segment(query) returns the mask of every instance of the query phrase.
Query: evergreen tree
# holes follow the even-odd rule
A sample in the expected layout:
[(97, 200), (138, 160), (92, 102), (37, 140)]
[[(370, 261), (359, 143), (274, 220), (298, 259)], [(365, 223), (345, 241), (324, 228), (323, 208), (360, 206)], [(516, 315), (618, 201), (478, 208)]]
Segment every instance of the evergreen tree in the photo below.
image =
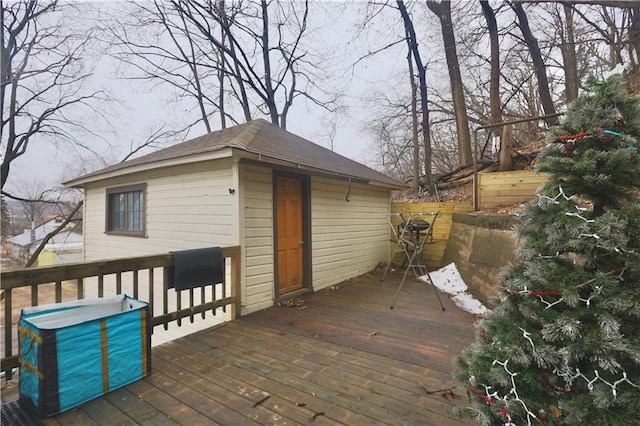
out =
[(517, 230), (520, 241), (516, 254), (517, 261), (502, 270), (500, 288), (502, 296), (496, 308), (478, 324), (475, 341), (459, 355), (455, 377), (467, 389), (473, 404), (461, 410), (484, 424), (518, 424), (640, 425), (640, 104), (637, 98), (625, 95), (619, 75), (603, 81), (588, 80), (590, 92), (575, 101), (562, 124), (550, 132), (549, 143), (540, 156), (537, 170), (550, 174), (550, 180), (522, 212)]

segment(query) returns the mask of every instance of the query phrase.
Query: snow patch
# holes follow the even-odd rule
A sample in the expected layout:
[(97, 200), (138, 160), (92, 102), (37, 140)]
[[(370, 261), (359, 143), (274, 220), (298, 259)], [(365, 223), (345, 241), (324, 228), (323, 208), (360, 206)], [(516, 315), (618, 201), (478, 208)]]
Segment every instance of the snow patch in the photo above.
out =
[(617, 74), (623, 75), (624, 72), (626, 68), (623, 64), (618, 63), (615, 67), (615, 68), (603, 74), (603, 79), (607, 79)]
[[(439, 290), (450, 295), (455, 304), (462, 309), (473, 314), (482, 315), (486, 314), (489, 310), (479, 301), (474, 298), (471, 294), (467, 292), (468, 288), (456, 267), (455, 263), (452, 263), (440, 269), (429, 274), (432, 282)], [(428, 278), (426, 275), (419, 278), (425, 282), (429, 282)]]

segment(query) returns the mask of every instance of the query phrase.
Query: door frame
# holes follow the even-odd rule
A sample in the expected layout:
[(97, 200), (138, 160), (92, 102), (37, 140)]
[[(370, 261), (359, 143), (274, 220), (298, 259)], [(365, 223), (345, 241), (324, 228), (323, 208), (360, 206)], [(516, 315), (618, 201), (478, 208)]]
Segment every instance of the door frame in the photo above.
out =
[[(273, 213), (273, 237), (274, 269), (274, 300), (286, 299), (299, 294), (302, 292), (307, 292), (312, 289), (312, 279), (311, 268), (312, 264), (311, 217), (311, 203), (310, 176), (298, 174), (280, 170), (273, 169), (272, 193)], [(277, 212), (277, 177), (284, 177), (301, 181), (302, 215), (303, 255), (303, 285), (301, 289), (280, 295), (278, 289), (278, 280), (279, 276), (278, 265), (278, 244), (277, 225), (278, 221)]]

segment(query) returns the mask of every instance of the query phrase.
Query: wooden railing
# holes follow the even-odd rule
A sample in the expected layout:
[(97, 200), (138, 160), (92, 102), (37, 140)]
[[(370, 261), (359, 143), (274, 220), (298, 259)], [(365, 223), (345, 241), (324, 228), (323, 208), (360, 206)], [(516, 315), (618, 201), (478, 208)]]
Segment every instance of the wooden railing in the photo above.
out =
[[(176, 321), (179, 327), (183, 318), (190, 317), (192, 321), (195, 315), (199, 314), (204, 318), (205, 312), (212, 311), (215, 315), (216, 308), (230, 308), (230, 316), (232, 320), (239, 314), (240, 298), (240, 246), (223, 247), (223, 256), (230, 261), (230, 274), (224, 273), (223, 276), (230, 278), (229, 285), (223, 283), (209, 286), (210, 292), (205, 288), (185, 290), (178, 294), (172, 289), (168, 289), (168, 279), (169, 267), (173, 266), (174, 259), (172, 253), (136, 257), (21, 269), (2, 272), (0, 276), (0, 283), (3, 294), (4, 322), (4, 352), (2, 356), (0, 369), (10, 380), (13, 370), (19, 366), (18, 355), (14, 352), (13, 338), (14, 326), (13, 309), (39, 305), (39, 289), (44, 285), (54, 285), (54, 303), (63, 302), (63, 284), (72, 282), (75, 291), (71, 299), (84, 299), (86, 293), (103, 297), (122, 293), (124, 283), (131, 292), (130, 296), (149, 302), (153, 327), (163, 325), (166, 331), (170, 322)], [(13, 306), (13, 293), (30, 287), (30, 303), (22, 301), (19, 306)], [(156, 271), (159, 267), (162, 275), (161, 284), (156, 278)], [(64, 289), (65, 299), (69, 299), (68, 284)], [(183, 307), (183, 292), (186, 297), (188, 306)], [(145, 281), (145, 285), (140, 285), (141, 278)], [(170, 311), (170, 299), (172, 307)]]

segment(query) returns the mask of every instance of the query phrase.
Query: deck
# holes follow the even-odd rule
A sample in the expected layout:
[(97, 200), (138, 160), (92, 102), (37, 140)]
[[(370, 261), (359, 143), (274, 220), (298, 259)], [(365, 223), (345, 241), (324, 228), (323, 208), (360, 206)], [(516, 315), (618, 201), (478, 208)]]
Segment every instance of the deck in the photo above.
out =
[(393, 311), (388, 308), (401, 277), (392, 273), (382, 284), (379, 275), (367, 277), (301, 297), (292, 301), (153, 348), (152, 375), (76, 409), (46, 420), (47, 425), (98, 424), (206, 425), (211, 424), (234, 425), (266, 424), (429, 425), (474, 424), (469, 420), (455, 417), (451, 408), (467, 402), (466, 392), (454, 386), (451, 375), (455, 355), (472, 340), (474, 316), (458, 309), (447, 296), (441, 295), (446, 311), (441, 311), (431, 286), (408, 279)]

